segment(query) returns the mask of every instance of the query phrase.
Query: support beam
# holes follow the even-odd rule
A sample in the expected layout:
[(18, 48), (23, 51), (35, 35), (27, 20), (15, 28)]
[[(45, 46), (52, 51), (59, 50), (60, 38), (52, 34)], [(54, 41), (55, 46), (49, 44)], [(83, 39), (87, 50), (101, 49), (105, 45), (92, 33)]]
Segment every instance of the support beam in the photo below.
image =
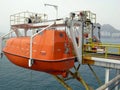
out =
[[(90, 57), (92, 56), (90, 53), (91, 56), (84, 55), (83, 57), (83, 61), (85, 61), (82, 63), (89, 64), (90, 64), (103, 67), (109, 68), (120, 69), (120, 61), (118, 57), (120, 56), (113, 56), (115, 55), (111, 56), (115, 58), (113, 58), (109, 59), (97, 57), (97, 54), (96, 57)], [(116, 58), (117, 58), (117, 59), (116, 60)]]
[(67, 85), (63, 79), (58, 76), (54, 75), (53, 76), (58, 82), (59, 80), (59, 83), (63, 85), (67, 90), (72, 90), (72, 88), (68, 85)]
[[(116, 85), (115, 90), (119, 90), (119, 84), (118, 86), (119, 80), (116, 80), (118, 81), (114, 84)], [(116, 70), (116, 76), (120, 74), (120, 70)]]
[[(107, 68), (106, 67), (105, 78), (105, 83), (108, 83), (109, 81), (109, 70), (111, 69)], [(107, 90), (108, 90), (108, 88), (104, 89)]]
[(88, 85), (83, 79), (81, 75), (80, 77), (80, 75), (78, 72), (72, 73), (74, 72), (69, 71), (70, 75), (74, 77), (72, 78), (74, 78), (80, 82), (85, 88), (85, 90), (93, 90), (93, 88)]
[(102, 85), (102, 82), (101, 81), (91, 66), (88, 64), (89, 67), (97, 81), (100, 86)]

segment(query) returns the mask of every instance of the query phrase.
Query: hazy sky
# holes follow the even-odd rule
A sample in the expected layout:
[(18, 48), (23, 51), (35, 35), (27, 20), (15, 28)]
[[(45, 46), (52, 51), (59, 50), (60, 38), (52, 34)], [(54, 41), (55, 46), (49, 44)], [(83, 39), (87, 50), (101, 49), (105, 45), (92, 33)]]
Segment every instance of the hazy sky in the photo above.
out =
[(45, 3), (50, 4), (58, 5), (58, 16), (61, 17), (65, 17), (69, 12), (83, 10), (89, 10), (97, 14), (97, 22), (101, 23), (102, 24), (110, 24), (116, 28), (120, 30), (120, 0), (1, 0), (0, 3), (0, 32), (5, 32), (9, 31), (9, 26), (10, 28), (9, 21), (10, 20), (9, 17), (12, 13), (13, 14), (24, 11), (28, 11), (42, 13), (47, 13), (51, 16), (49, 17), (55, 17), (55, 9), (52, 7), (45, 7), (44, 5)]

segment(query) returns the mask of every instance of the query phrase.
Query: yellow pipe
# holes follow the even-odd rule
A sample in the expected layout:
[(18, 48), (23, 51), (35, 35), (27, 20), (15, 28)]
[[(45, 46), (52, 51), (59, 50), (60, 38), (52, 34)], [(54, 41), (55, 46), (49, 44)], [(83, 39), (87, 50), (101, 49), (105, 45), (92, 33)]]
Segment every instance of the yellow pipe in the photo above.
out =
[(120, 45), (118, 44), (97, 44), (91, 43), (93, 44), (84, 44), (84, 46), (94, 46), (92, 45), (96, 46), (105, 47), (109, 47), (120, 48)]
[(119, 49), (119, 56), (120, 54), (120, 47)]
[(101, 80), (99, 78), (91, 66), (88, 64), (89, 67), (96, 79), (99, 85), (101, 86), (102, 84)]

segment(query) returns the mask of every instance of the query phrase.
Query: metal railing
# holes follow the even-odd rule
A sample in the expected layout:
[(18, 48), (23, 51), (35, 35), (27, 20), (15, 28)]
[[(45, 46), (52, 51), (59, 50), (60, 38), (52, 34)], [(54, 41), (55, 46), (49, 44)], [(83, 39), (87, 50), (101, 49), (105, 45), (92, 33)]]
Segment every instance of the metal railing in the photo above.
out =
[(35, 18), (37, 14), (37, 20), (38, 18), (41, 19), (43, 21), (47, 19), (47, 15), (45, 14), (36, 13), (25, 11), (27, 12), (22, 12), (14, 14), (10, 16), (10, 25), (24, 24), (28, 23), (28, 20), (27, 22), (28, 18), (35, 19)]
[(86, 16), (84, 17), (86, 21), (87, 19), (90, 20), (91, 20), (92, 23), (96, 23), (96, 14), (88, 10), (86, 11), (78, 11), (72, 12), (78, 15), (77, 16), (74, 18), (78, 18), (78, 16), (80, 13), (84, 14)]
[(3, 38), (9, 35), (15, 31), (12, 30), (10, 31), (9, 32), (5, 34), (0, 37), (0, 59), (2, 57), (2, 53), (3, 45), (2, 46), (3, 42)]

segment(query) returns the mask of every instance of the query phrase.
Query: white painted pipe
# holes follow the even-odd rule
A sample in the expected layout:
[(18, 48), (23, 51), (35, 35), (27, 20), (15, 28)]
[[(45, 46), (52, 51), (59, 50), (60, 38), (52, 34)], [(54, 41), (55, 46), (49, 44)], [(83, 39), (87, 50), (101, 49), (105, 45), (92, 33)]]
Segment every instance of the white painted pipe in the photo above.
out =
[(13, 32), (15, 31), (12, 30), (10, 31), (6, 34), (2, 35), (1, 38), (2, 38), (12, 33)]
[[(82, 23), (78, 21), (74, 20), (71, 20), (68, 22), (70, 26), (70, 31), (69, 29), (71, 37), (71, 38), (74, 48), (76, 54), (78, 59), (79, 63), (82, 63)], [(79, 45), (80, 43), (79, 47), (76, 42), (76, 37), (73, 31), (74, 30), (74, 26), (75, 24), (79, 24), (79, 31), (80, 29), (79, 36)]]
[(120, 80), (120, 74), (118, 75), (107, 83), (96, 89), (97, 90), (104, 90), (105, 89), (113, 83), (114, 83), (119, 80)]
[(32, 65), (32, 60), (30, 58), (28, 61), (28, 66), (31, 67)]
[(55, 24), (53, 23), (49, 25), (41, 30), (37, 33), (35, 33), (32, 37), (32, 38), (38, 34), (39, 34), (45, 30)]
[(100, 62), (111, 63), (117, 64), (120, 64), (120, 60), (111, 59), (101, 58), (91, 57), (91, 61), (92, 60)]

